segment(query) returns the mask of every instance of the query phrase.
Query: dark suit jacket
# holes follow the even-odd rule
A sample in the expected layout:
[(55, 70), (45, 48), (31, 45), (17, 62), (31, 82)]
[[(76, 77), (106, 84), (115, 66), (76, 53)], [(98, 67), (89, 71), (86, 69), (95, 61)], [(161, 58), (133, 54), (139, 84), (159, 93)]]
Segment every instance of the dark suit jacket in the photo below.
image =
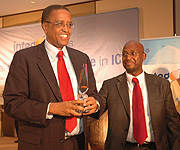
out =
[[(177, 113), (174, 105), (169, 83), (168, 81), (162, 78), (152, 75), (145, 73), (145, 77), (148, 93), (150, 111), (151, 117), (151, 121), (156, 143), (157, 150), (170, 150), (168, 149), (179, 150), (180, 148), (180, 132), (179, 121)], [(129, 98), (127, 81), (126, 74), (125, 73), (108, 80), (104, 81), (103, 85), (100, 91), (100, 95), (101, 95), (104, 103), (104, 107), (101, 107), (101, 113), (108, 108), (108, 132), (105, 147), (106, 150), (123, 150), (125, 145), (128, 132), (129, 128), (130, 118), (130, 103)]]
[[(37, 46), (33, 47), (23, 50), (18, 51), (14, 56), (13, 60), (11, 64), (8, 76), (6, 82), (3, 96), (5, 101), (5, 112), (11, 117), (15, 119), (19, 120), (19, 150), (58, 150), (63, 149), (63, 145), (65, 132), (65, 117), (61, 116), (55, 116), (50, 120), (46, 120), (46, 114), (48, 103), (53, 102), (61, 102), (62, 100), (58, 84), (56, 79), (52, 68), (46, 51), (43, 43)], [(88, 67), (89, 89), (87, 93), (90, 96), (97, 92), (96, 87), (95, 80), (89, 57), (85, 54), (77, 50), (67, 47), (68, 52), (71, 60), (78, 80), (83, 63), (86, 63)], [(86, 117), (84, 117), (84, 127), (86, 146), (87, 150), (87, 128)]]

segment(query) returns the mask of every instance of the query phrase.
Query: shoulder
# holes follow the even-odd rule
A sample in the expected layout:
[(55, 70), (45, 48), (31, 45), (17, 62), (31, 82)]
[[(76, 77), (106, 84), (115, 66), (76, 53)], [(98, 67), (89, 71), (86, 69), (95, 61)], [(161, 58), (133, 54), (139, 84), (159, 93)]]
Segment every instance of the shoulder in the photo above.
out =
[(37, 51), (39, 49), (44, 49), (45, 51), (44, 43), (44, 42), (40, 44), (39, 45), (26, 48), (20, 50), (15, 53), (26, 54), (35, 53), (35, 51)]
[(115, 76), (106, 80), (105, 79), (103, 83), (116, 83), (123, 80), (126, 80), (126, 75), (127, 74), (123, 73), (122, 74)]
[(172, 81), (171, 80), (171, 84), (170, 82), (172, 88), (178, 88), (180, 86), (177, 79)]
[(20, 50), (15, 53), (14, 57), (19, 57), (17, 56), (21, 57), (19, 56), (24, 57), (31, 58), (32, 57), (36, 57), (38, 53), (42, 53), (42, 55), (45, 53), (47, 53), (44, 46), (44, 42), (40, 44), (39, 45), (30, 47), (23, 49)]
[(85, 53), (81, 51), (67, 46), (68, 53), (73, 54), (71, 55), (76, 55), (76, 57), (78, 56), (82, 56), (87, 57), (89, 56)]
[(155, 82), (157, 84), (161, 84), (165, 83), (166, 84), (170, 84), (170, 82), (166, 79), (165, 79), (162, 77), (161, 77), (151, 74), (145, 72), (145, 77), (147, 81), (148, 79), (151, 83)]
[(177, 80), (173, 80), (172, 82), (171, 80), (171, 84), (176, 84), (177, 82)]

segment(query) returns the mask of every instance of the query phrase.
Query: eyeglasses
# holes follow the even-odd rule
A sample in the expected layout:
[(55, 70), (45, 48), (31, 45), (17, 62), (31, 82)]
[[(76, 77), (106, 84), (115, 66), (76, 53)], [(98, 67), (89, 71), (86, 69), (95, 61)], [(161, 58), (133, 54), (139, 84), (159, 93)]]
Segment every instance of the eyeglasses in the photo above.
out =
[(145, 53), (143, 52), (137, 52), (133, 51), (129, 53), (125, 52), (122, 53), (122, 57), (127, 57), (128, 55), (134, 57), (135, 57), (139, 54), (137, 53)]
[(59, 28), (64, 28), (65, 26), (66, 25), (68, 29), (70, 29), (74, 28), (74, 24), (71, 22), (70, 22), (66, 24), (65, 25), (64, 21), (59, 21), (55, 23), (49, 21), (45, 21), (43, 22), (50, 23), (56, 27)]

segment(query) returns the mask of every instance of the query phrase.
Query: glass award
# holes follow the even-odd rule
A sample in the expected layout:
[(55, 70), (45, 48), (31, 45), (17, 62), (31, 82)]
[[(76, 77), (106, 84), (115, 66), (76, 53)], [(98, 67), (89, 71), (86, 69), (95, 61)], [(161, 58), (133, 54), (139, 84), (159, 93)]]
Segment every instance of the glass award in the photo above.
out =
[[(80, 73), (80, 75), (78, 87), (78, 99), (83, 100), (85, 99), (87, 95), (86, 94), (87, 90), (88, 92), (88, 77), (87, 64), (83, 64), (82, 69)], [(87, 110), (85, 111), (80, 111), (80, 113), (85, 113), (89, 111)]]

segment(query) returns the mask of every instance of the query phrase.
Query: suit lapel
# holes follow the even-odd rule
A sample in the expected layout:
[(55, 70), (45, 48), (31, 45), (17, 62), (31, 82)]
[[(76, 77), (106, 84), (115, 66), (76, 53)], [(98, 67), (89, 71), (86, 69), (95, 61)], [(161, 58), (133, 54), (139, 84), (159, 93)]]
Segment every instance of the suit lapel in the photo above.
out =
[[(153, 111), (154, 113), (153, 109), (153, 105), (157, 104), (156, 103), (155, 100), (156, 100), (155, 96), (156, 97), (155, 93), (157, 92), (155, 92), (156, 88), (156, 82), (152, 79), (154, 78), (150, 78), (152, 77), (146, 73), (145, 73), (146, 87), (147, 85), (148, 99), (149, 105), (151, 117), (153, 116)], [(152, 94), (153, 93), (155, 94)]]
[(58, 84), (55, 76), (51, 65), (46, 51), (44, 45), (44, 41), (43, 43), (39, 45), (39, 48), (37, 54), (37, 58), (39, 58), (39, 62), (37, 64), (39, 67), (41, 71), (48, 83), (51, 89), (56, 97), (59, 101), (62, 100), (61, 95), (60, 93)]
[(76, 55), (76, 51), (72, 50), (72, 48), (68, 47), (66, 47), (71, 61), (75, 72), (77, 79), (78, 84), (79, 82), (79, 80), (80, 72), (82, 68), (81, 58), (77, 58)]
[(124, 72), (121, 76), (120, 75), (118, 79), (119, 83), (118, 81), (117, 86), (119, 95), (121, 98), (125, 108), (127, 112), (128, 116), (130, 116), (130, 104), (128, 90), (127, 91), (128, 88), (126, 75)]

